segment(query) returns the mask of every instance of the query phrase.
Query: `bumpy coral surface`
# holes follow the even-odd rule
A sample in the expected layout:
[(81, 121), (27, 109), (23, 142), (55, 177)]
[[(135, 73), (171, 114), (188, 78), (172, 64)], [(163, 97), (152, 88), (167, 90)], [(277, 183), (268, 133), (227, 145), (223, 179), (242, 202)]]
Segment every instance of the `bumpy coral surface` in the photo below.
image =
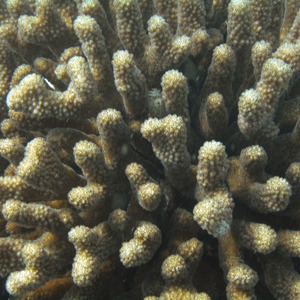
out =
[(0, 0), (0, 290), (0, 299), (70, 300), (75, 299), (216, 300), (267, 299), (300, 300), (300, 22), (300, 0)]

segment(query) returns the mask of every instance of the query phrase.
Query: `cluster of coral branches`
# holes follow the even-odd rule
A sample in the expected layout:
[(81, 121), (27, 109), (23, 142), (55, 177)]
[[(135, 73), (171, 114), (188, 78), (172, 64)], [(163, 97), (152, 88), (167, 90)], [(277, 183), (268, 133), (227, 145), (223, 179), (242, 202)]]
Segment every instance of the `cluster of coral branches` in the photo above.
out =
[(300, 107), (300, 0), (0, 0), (0, 267), (1, 299), (108, 299), (181, 300), (300, 299)]

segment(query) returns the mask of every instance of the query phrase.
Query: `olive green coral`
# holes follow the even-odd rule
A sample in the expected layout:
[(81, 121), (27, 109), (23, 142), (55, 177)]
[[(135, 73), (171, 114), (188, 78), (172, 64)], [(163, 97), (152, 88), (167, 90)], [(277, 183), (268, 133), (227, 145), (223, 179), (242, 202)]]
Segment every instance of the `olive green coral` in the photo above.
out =
[(0, 0), (0, 207), (0, 287), (0, 298), (37, 299), (226, 299), (299, 299), (299, 273), (300, 167), (300, 102), (299, 98), (300, 42), (300, 8), (297, 0), (112, 0), (108, 1), (92, 0)]

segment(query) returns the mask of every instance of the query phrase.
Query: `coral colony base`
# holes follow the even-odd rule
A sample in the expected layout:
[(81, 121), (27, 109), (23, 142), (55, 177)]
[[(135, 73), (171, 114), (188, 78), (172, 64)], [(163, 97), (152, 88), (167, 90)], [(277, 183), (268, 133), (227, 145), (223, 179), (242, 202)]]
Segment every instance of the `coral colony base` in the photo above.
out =
[(300, 0), (8, 0), (0, 0), (0, 155), (0, 267), (1, 299), (54, 300), (82, 299), (207, 300), (300, 299), (300, 78)]

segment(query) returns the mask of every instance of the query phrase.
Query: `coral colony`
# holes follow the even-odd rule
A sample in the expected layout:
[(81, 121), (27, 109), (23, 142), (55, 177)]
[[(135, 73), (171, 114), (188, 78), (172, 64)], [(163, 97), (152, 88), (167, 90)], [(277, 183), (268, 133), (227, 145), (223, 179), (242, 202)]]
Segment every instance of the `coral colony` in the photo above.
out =
[(0, 172), (0, 299), (67, 299), (221, 300), (272, 299), (293, 300), (300, 299), (300, 96), (300, 0), (19, 0), (0, 0)]

